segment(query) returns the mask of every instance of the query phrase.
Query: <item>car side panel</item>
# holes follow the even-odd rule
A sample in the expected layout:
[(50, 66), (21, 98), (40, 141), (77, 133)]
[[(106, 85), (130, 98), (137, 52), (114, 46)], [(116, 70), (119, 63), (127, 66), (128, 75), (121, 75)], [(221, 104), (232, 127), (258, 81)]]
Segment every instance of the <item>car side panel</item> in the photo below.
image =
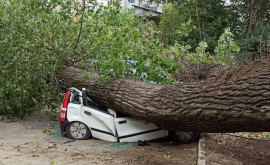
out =
[(120, 142), (138, 142), (139, 140), (144, 141), (152, 140), (165, 137), (166, 135), (167, 137), (167, 132), (161, 129), (155, 125), (144, 121), (135, 119), (130, 117), (123, 117), (119, 118), (115, 118), (114, 120), (116, 127), (118, 135), (118, 138)]
[(115, 142), (118, 139), (114, 136), (116, 135), (116, 131), (113, 118), (114, 118), (113, 115), (110, 115), (91, 108), (84, 106), (82, 106), (81, 114), (82, 118), (87, 125), (90, 129), (93, 137), (98, 139)]
[(121, 137), (119, 138), (119, 142), (138, 142), (139, 140), (142, 141), (148, 141), (158, 139), (165, 137), (167, 131), (165, 130), (160, 129), (158, 130), (153, 130), (153, 132), (145, 133), (146, 132), (141, 132), (137, 134), (134, 136)]
[(71, 116), (72, 115), (76, 116), (80, 115), (80, 111), (82, 106), (80, 105), (82, 104), (78, 104), (70, 103), (68, 105), (67, 111), (68, 109), (67, 114), (68, 116), (67, 117)]

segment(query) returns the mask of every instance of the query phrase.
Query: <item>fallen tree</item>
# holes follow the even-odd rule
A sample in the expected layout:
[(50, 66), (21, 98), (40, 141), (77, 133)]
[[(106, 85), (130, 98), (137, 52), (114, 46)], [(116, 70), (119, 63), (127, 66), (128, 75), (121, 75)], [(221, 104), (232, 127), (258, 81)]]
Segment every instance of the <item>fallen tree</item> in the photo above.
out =
[(94, 99), (100, 103), (110, 108), (156, 124), (161, 127), (171, 130), (175, 130), (201, 132), (222, 132), (251, 131), (270, 131), (270, 58), (255, 61), (247, 66), (235, 67), (225, 71), (218, 77), (209, 82), (182, 83), (175, 85), (157, 85), (131, 79), (117, 79), (105, 85), (96, 74), (91, 75), (90, 80), (85, 79), (85, 74), (90, 74), (85, 71), (72, 67), (65, 68), (59, 71), (58, 76), (61, 83), (67, 87), (86, 88)]

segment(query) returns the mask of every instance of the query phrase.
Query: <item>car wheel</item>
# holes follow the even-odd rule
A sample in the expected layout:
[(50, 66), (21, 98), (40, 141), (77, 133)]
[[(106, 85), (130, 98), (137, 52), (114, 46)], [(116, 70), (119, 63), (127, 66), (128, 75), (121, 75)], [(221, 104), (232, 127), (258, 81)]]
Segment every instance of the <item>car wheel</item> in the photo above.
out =
[(83, 140), (89, 139), (91, 137), (91, 133), (89, 129), (84, 123), (78, 122), (73, 122), (69, 124), (68, 125), (66, 129), (66, 133), (68, 138), (72, 139)]
[(189, 132), (188, 132), (173, 131), (169, 132), (169, 136), (170, 138), (171, 139), (176, 142), (185, 144), (187, 143), (191, 143), (197, 141), (199, 138), (199, 133)]

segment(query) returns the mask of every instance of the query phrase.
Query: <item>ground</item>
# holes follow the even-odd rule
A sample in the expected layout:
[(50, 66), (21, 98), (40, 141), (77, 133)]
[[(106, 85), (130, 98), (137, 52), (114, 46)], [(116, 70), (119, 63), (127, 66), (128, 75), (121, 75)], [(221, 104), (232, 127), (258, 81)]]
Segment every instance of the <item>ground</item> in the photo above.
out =
[[(176, 144), (165, 139), (151, 142), (149, 146), (138, 147), (136, 143), (115, 143), (107, 142), (95, 139), (83, 140), (74, 141), (61, 136), (59, 129), (59, 123), (56, 121), (50, 121), (43, 112), (22, 120), (14, 121), (8, 120), (0, 121), (0, 165), (48, 165), (52, 164), (61, 165), (63, 164), (68, 165), (78, 164), (83, 165), (95, 164), (100, 165), (111, 164), (124, 165), (128, 164), (133, 165), (141, 164), (156, 165), (168, 164), (173, 165), (195, 165), (197, 162), (197, 143), (187, 144)], [(206, 165), (226, 165), (230, 164), (237, 165), (261, 165), (270, 164), (270, 141), (262, 141), (239, 138), (231, 135), (236, 135), (245, 136), (239, 133), (237, 134), (205, 134)], [(266, 139), (261, 137), (254, 137), (257, 139)]]
[[(267, 139), (265, 138), (255, 137), (256, 140), (247, 139), (236, 137), (231, 135), (240, 135), (239, 134), (207, 134), (205, 138), (206, 158), (207, 165), (265, 165), (270, 164), (270, 141), (261, 141), (257, 139)], [(242, 137), (244, 136), (240, 134)]]
[(68, 165), (78, 164), (83, 165), (96, 164), (100, 165), (109, 164), (125, 165), (127, 164), (134, 165), (140, 164), (155, 165), (163, 164), (178, 165), (195, 165), (197, 160), (197, 143), (187, 144), (176, 144), (166, 140), (160, 140), (153, 142), (151, 142), (149, 146), (138, 147), (136, 143), (115, 143), (107, 142), (95, 139), (83, 140), (74, 141), (61, 136), (59, 129), (59, 123), (51, 121), (43, 113), (13, 122), (9, 120), (0, 121), (0, 165), (48, 165), (52, 164), (61, 165), (63, 164)]

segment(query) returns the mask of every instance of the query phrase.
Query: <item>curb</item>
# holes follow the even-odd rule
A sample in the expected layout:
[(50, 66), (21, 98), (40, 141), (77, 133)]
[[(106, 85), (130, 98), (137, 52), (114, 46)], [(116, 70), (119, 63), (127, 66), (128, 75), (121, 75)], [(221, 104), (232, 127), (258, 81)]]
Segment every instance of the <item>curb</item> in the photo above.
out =
[(197, 165), (204, 165), (206, 164), (205, 157), (205, 134), (201, 134), (199, 141), (198, 148), (198, 156)]

